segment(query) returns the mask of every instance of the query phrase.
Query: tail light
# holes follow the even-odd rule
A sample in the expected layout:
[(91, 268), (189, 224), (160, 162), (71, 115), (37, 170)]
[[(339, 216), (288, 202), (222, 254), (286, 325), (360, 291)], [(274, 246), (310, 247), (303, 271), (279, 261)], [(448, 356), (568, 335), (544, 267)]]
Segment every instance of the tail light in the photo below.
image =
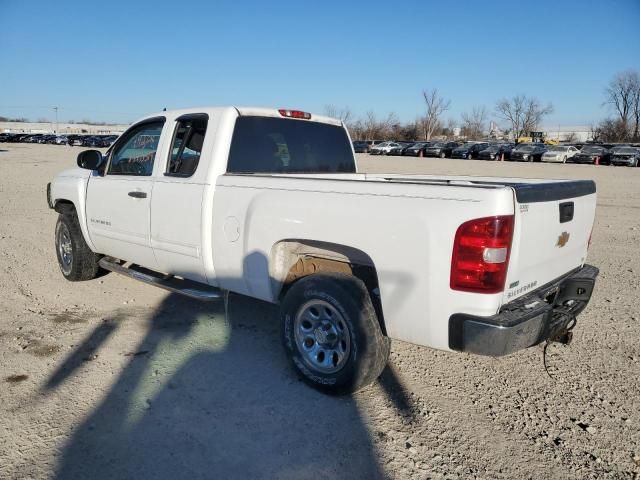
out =
[(299, 119), (311, 119), (311, 114), (307, 112), (296, 110), (278, 109), (279, 113), (284, 117), (294, 118)]
[(480, 293), (498, 293), (504, 290), (513, 234), (514, 222), (514, 215), (488, 217), (472, 220), (462, 224), (457, 230), (454, 241), (450, 282), (451, 289), (455, 290)]

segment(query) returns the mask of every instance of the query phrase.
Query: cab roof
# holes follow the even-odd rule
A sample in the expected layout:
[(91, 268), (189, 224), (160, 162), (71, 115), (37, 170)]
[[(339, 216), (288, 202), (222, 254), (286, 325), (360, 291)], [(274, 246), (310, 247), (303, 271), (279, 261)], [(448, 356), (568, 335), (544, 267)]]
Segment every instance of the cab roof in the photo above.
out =
[[(250, 107), (223, 106), (219, 107), (213, 107), (193, 107), (181, 109), (166, 110), (147, 115), (139, 119), (135, 123), (150, 118), (164, 116), (174, 118), (188, 114), (205, 113), (211, 116), (219, 116), (233, 112), (238, 116), (258, 116), (280, 118), (287, 118), (276, 108)], [(300, 121), (307, 121), (323, 123), (338, 126), (343, 126), (343, 123), (338, 119), (311, 113), (311, 119)]]

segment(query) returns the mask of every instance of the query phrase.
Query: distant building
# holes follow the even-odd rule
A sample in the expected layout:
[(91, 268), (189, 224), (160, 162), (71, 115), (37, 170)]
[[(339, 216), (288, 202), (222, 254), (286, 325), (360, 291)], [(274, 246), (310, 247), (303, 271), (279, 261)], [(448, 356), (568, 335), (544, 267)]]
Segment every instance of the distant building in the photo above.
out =
[(549, 139), (561, 141), (567, 141), (584, 142), (592, 140), (592, 134), (589, 126), (580, 125), (576, 126), (575, 125), (567, 126), (559, 125), (557, 126), (547, 126), (539, 127), (538, 130), (544, 132), (545, 139)]
[[(125, 124), (99, 125), (76, 123), (58, 122), (57, 134), (73, 134), (77, 133), (96, 134), (104, 134), (123, 133), (129, 126)], [(32, 134), (41, 133), (54, 133), (56, 129), (56, 122), (0, 122), (0, 131), (10, 133), (28, 133)]]

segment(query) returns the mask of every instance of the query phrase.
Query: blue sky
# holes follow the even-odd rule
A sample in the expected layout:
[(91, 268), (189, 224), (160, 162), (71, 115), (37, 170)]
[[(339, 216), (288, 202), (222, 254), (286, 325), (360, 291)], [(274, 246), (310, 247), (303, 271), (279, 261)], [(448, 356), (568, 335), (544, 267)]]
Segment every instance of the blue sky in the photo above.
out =
[(87, 2), (0, 0), (0, 116), (53, 117), (51, 106), (58, 104), (60, 120), (83, 119), (129, 122), (145, 114), (162, 109), (204, 105), (250, 105), (297, 108), (320, 113), (326, 104), (349, 107), (358, 116), (371, 109), (381, 116), (394, 111), (402, 121), (412, 120), (422, 112), (421, 89), (435, 87), (452, 102), (447, 116), (459, 120), (460, 114), (482, 104), (491, 111), (498, 98), (523, 93), (554, 104), (555, 112), (544, 124), (587, 124), (605, 117), (609, 111), (602, 106), (604, 86), (617, 71), (640, 68), (640, 0), (473, 1), (469, 0), (393, 2), (297, 1), (244, 2), (186, 1), (181, 2), (143, 1)]

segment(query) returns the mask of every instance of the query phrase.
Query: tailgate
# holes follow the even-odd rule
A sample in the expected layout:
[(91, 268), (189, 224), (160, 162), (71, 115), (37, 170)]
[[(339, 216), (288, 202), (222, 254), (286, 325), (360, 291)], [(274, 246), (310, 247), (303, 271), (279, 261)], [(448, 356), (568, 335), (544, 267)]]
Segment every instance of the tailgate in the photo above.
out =
[(568, 273), (584, 264), (595, 216), (596, 200), (596, 189), (594, 181), (560, 181), (530, 184), (512, 185), (515, 199), (515, 227), (511, 254), (504, 296), (504, 303), (511, 301)]

